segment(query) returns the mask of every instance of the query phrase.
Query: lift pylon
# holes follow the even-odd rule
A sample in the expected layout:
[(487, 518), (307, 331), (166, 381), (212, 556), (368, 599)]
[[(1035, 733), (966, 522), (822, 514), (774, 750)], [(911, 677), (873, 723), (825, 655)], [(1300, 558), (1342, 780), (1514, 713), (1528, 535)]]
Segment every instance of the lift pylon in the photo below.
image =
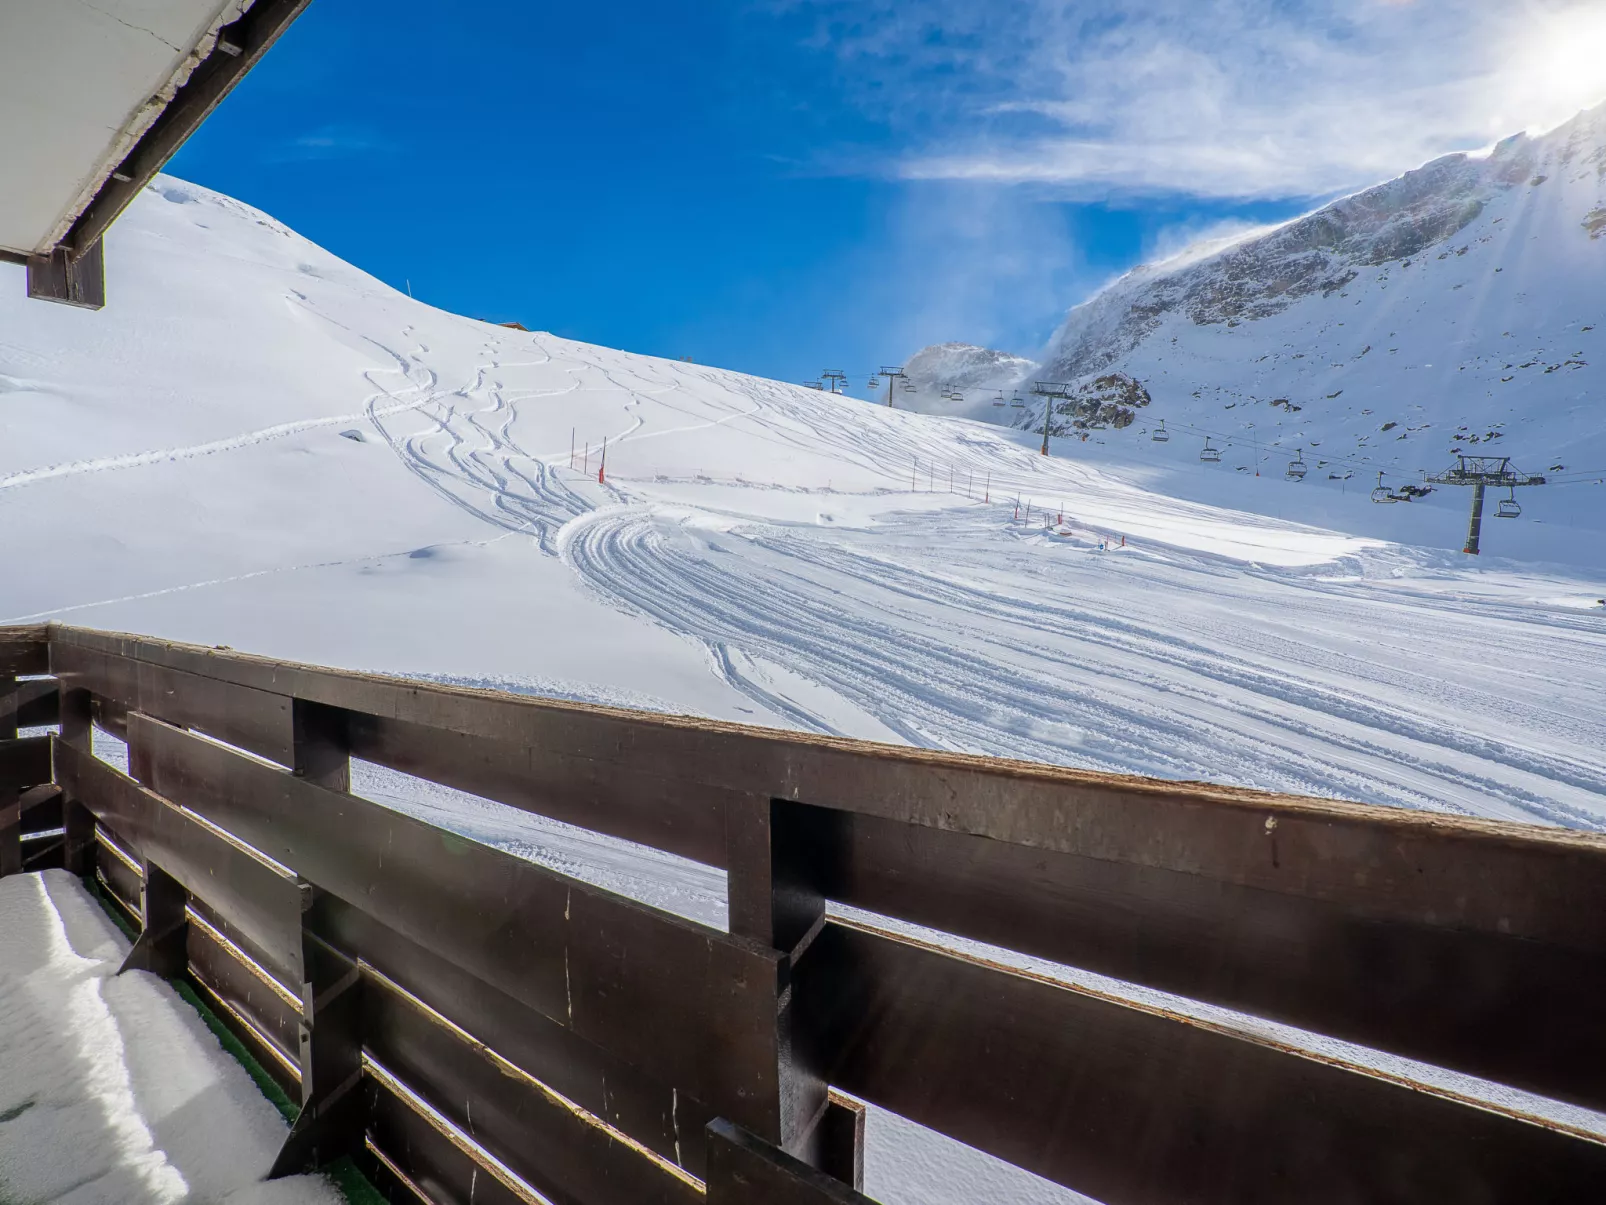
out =
[(907, 381), (906, 375), (901, 366), (884, 366), (880, 367), (879, 376), (886, 378), (887, 384), (887, 399), (886, 403), (889, 408), (893, 406), (893, 394), (895, 388), (901, 380), (906, 391), (913, 391), (913, 384)]
[(1050, 422), (1054, 399), (1065, 400), (1073, 397), (1073, 389), (1070, 384), (1050, 382), (1034, 382), (1030, 390), (1033, 394), (1044, 398), (1044, 413), (1040, 454), (1045, 456), (1049, 455)]
[(1460, 455), (1456, 466), (1425, 479), (1433, 484), (1471, 486), (1473, 491), (1467, 541), (1463, 551), (1473, 556), (1480, 553), (1481, 522), (1486, 488), (1492, 486), (1511, 489), (1511, 504), (1515, 504), (1514, 491), (1516, 487), (1545, 485), (1546, 477), (1525, 474), (1511, 468), (1510, 457), (1487, 457)]

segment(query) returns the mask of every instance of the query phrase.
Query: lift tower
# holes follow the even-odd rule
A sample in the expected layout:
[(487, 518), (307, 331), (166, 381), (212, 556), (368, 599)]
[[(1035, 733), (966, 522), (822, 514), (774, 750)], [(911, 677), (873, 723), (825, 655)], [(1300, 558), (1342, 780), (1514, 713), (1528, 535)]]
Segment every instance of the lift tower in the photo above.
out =
[(900, 380), (906, 381), (908, 377), (901, 366), (881, 366), (880, 375), (887, 377), (887, 407), (893, 407), (894, 391)]
[(845, 373), (838, 369), (829, 369), (822, 372), (821, 377), (826, 389), (834, 394), (845, 392), (847, 378)]
[(1073, 395), (1072, 386), (1064, 383), (1046, 382), (1035, 382), (1030, 390), (1033, 394), (1044, 398), (1044, 413), (1040, 454), (1045, 456), (1049, 455), (1049, 444), (1050, 422), (1054, 400), (1069, 400)]
[[(1429, 483), (1443, 485), (1471, 486), (1473, 491), (1467, 541), (1463, 551), (1472, 555), (1479, 555), (1481, 526), (1486, 486), (1512, 489), (1546, 484), (1546, 477), (1525, 475), (1511, 468), (1510, 458), (1459, 455), (1457, 465), (1426, 479)], [(1514, 495), (1510, 506), (1515, 508)]]

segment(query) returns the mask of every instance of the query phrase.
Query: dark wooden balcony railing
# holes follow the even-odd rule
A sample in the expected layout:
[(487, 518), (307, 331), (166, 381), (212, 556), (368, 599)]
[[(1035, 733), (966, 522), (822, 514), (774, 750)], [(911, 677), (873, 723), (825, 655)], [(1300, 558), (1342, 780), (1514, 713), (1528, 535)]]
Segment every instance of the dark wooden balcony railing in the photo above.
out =
[[(1606, 1183), (1606, 1147), (1589, 1130), (1453, 1076), (1404, 1076), (1398, 1063), (1127, 992), (1093, 990), (976, 955), (978, 942), (1606, 1112), (1606, 840), (1589, 834), (897, 748), (410, 682), (53, 625), (0, 630), (0, 821), (0, 873), (58, 865), (97, 878), (141, 933), (127, 964), (190, 980), (302, 1106), (276, 1169), (296, 1172), (351, 1153), (396, 1200), (776, 1203), (861, 1201), (863, 1100), (1111, 1204), (1594, 1201)], [(437, 828), (349, 793), (354, 757), (725, 870), (729, 931), (695, 923)], [(128, 742), (128, 775), (91, 754), (91, 724)]]

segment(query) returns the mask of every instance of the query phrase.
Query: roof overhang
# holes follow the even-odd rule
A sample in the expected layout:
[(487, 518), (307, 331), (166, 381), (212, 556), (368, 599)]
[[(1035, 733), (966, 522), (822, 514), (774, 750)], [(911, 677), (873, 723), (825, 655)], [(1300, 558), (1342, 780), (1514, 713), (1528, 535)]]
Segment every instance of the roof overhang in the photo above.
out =
[(100, 305), (100, 240), (109, 225), (297, 16), (310, 0), (59, 0), (19, 0), (0, 12), (0, 258), (29, 264), (30, 294), (85, 305)]

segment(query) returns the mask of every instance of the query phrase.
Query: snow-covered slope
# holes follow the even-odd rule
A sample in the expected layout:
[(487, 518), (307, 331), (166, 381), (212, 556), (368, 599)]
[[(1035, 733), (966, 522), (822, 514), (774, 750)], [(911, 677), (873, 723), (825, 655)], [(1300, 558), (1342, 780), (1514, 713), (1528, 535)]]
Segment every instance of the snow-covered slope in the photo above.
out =
[(329, 663), (1071, 764), (1589, 825), (1606, 822), (1606, 659), (1596, 601), (1605, 551), (1522, 520), (1488, 545), (1578, 564), (1565, 571), (1487, 559), (1472, 570), (1454, 553), (1463, 519), (1439, 502), (1386, 508), (1280, 481), (1086, 458), (1110, 449), (1068, 442), (1043, 459), (1031, 438), (995, 426), (909, 413), (751, 377), (500, 328), (427, 308), (344, 264), (244, 204), (166, 179), (141, 196), (111, 239), (111, 306), (99, 314), (23, 301), (18, 269), (0, 268), (0, 509), (12, 571), (0, 579), (0, 621), (50, 617)]
[(1222, 471), (1278, 471), (1299, 447), (1320, 483), (1344, 474), (1397, 486), (1448, 466), (1456, 452), (1510, 455), (1523, 470), (1569, 480), (1606, 464), (1606, 105), (1540, 138), (1513, 137), (1484, 157), (1453, 155), (1226, 249), (1136, 269), (1071, 313), (1053, 342), (1041, 376), (1073, 382), (1119, 371), (1144, 382), (1154, 402), (1136, 426), (1110, 442), (1147, 436), (1161, 418), (1194, 455), (1208, 435), (1224, 451)]
[[(1528, 555), (1568, 555), (1573, 568), (1449, 554), (1462, 520), (1436, 499), (1406, 508), (1172, 463), (1110, 459), (1111, 447), (1065, 440), (1045, 459), (1032, 438), (993, 425), (910, 413), (747, 376), (490, 326), (418, 304), (322, 251), (253, 209), (169, 178), (144, 193), (109, 236), (110, 308), (95, 313), (24, 301), (20, 269), (0, 265), (0, 528), (6, 536), (0, 622), (51, 617), (318, 662), (953, 749), (1606, 829), (1606, 645), (1599, 599), (1606, 549), (1554, 540), (1527, 519), (1508, 528)], [(719, 924), (724, 914), (720, 876), (359, 764), (356, 790), (637, 897)], [(867, 1190), (888, 1203), (1069, 1202), (1071, 1194), (873, 1110)]]

